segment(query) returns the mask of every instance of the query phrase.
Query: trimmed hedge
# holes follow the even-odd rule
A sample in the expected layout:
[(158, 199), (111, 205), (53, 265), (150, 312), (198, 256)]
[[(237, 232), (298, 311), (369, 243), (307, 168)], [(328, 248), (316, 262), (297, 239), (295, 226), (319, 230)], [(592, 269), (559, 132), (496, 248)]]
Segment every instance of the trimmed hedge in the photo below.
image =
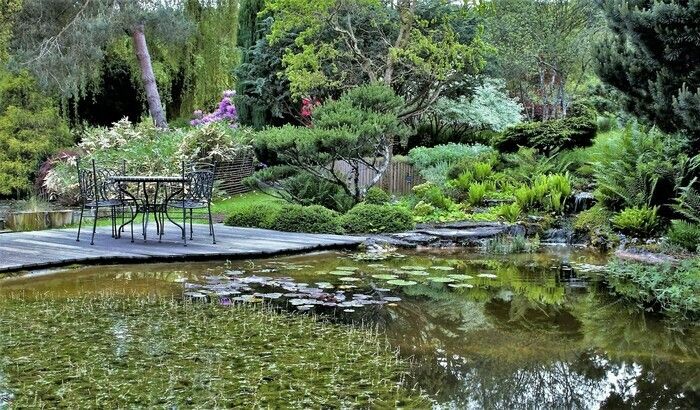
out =
[(318, 205), (305, 206), (290, 204), (282, 207), (276, 217), (272, 226), (275, 230), (291, 232), (324, 233), (343, 233), (338, 213), (322, 206)]
[(568, 117), (540, 122), (531, 122), (519, 124), (508, 128), (499, 136), (494, 139), (493, 146), (502, 152), (515, 152), (520, 147), (529, 147), (534, 148), (543, 153), (548, 154), (556, 150), (590, 146), (597, 131), (597, 120), (595, 112), (589, 107), (580, 104), (572, 107)]
[(391, 196), (387, 192), (382, 189), (378, 187), (370, 187), (366, 194), (363, 202), (370, 204), (383, 205), (389, 203), (391, 200)]
[(360, 203), (354, 207), (341, 218), (343, 226), (346, 232), (351, 233), (399, 232), (413, 229), (414, 225), (413, 217), (410, 211), (404, 207), (388, 205), (380, 205), (364, 203)]
[(267, 229), (272, 229), (275, 223), (275, 221), (281, 210), (280, 205), (258, 204), (246, 206), (236, 210), (229, 215), (225, 222), (225, 225), (243, 227), (251, 227)]

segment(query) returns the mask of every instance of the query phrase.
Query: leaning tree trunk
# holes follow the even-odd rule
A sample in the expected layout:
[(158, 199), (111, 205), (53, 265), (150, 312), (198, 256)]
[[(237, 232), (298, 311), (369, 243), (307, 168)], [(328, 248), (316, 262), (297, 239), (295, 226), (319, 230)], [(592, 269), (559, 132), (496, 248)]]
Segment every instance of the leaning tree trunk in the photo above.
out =
[(145, 90), (148, 104), (149, 112), (157, 128), (167, 128), (168, 126), (165, 113), (162, 106), (153, 70), (144, 32), (144, 28), (143, 24), (137, 24), (132, 29), (132, 37), (135, 51), (141, 70), (141, 76)]

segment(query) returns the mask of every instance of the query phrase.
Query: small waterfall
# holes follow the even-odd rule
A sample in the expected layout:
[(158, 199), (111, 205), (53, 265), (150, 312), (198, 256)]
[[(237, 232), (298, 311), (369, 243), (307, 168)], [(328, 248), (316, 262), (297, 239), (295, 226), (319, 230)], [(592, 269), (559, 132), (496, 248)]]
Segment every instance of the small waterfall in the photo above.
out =
[(590, 192), (581, 192), (574, 195), (574, 200), (573, 213), (581, 212), (591, 208), (595, 203), (595, 199), (594, 195)]

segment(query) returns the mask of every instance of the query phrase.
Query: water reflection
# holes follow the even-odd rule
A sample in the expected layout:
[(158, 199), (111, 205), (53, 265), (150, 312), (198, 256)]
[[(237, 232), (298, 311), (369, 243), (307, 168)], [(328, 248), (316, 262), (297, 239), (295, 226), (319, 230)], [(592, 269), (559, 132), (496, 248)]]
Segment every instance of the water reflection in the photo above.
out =
[[(0, 295), (21, 292), (61, 297), (92, 292), (110, 292), (120, 294), (170, 294), (181, 298), (195, 286), (229, 286), (227, 277), (268, 277), (279, 284), (281, 278), (292, 278), (298, 291), (302, 283), (314, 288), (323, 284), (323, 292), (344, 291), (346, 295), (367, 294), (388, 303), (367, 305), (349, 314), (329, 306), (315, 306), (316, 312), (337, 321), (370, 324), (385, 330), (389, 341), (411, 360), (412, 380), (434, 398), (436, 407), (471, 408), (700, 408), (700, 339), (697, 326), (690, 324), (682, 329), (670, 330), (659, 318), (612, 299), (605, 288), (583, 280), (561, 262), (583, 267), (602, 263), (598, 256), (562, 248), (535, 255), (485, 257), (477, 254), (455, 253), (418, 254), (390, 260), (361, 262), (339, 252), (241, 263), (212, 263), (84, 268), (39, 278), (0, 281)], [(111, 329), (117, 357), (129, 349), (128, 321), (116, 321)], [(281, 308), (297, 309), (282, 296), (274, 299)], [(250, 286), (251, 300), (262, 294), (259, 287)], [(390, 276), (413, 285), (392, 285)], [(263, 292), (286, 292), (265, 288)]]

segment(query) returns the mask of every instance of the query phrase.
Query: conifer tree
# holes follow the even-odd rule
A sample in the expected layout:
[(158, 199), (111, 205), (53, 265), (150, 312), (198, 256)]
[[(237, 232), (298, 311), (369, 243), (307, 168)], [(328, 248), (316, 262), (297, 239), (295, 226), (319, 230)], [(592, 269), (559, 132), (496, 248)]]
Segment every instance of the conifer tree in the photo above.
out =
[[(238, 45), (242, 54), (241, 66), (237, 72), (238, 79), (237, 88), (237, 93), (241, 96), (245, 96), (249, 89), (255, 85), (250, 83), (256, 80), (250, 77), (248, 72), (246, 72), (247, 63), (249, 62), (252, 50), (258, 40), (262, 40), (264, 33), (259, 24), (259, 14), (264, 7), (264, 0), (241, 0), (239, 11), (238, 24)], [(238, 98), (236, 102), (239, 116), (239, 121), (244, 124), (260, 128), (264, 125), (267, 115), (265, 107), (256, 105), (248, 98)]]
[(621, 91), (626, 110), (655, 124), (666, 132), (687, 131), (695, 142), (696, 150), (700, 151), (700, 82), (700, 0), (604, 0), (605, 15), (612, 33), (597, 47), (598, 72), (601, 79)]

